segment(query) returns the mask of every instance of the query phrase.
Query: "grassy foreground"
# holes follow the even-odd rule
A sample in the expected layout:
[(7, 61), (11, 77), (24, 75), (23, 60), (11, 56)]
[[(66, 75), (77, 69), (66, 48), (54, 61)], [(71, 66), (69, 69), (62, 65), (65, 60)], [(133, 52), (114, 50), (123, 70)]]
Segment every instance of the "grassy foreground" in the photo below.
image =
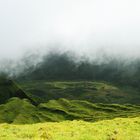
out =
[(34, 124), (22, 125), (4, 124), (0, 124), (0, 140), (140, 140), (140, 117), (136, 117), (134, 118), (118, 118), (111, 120), (106, 120), (93, 123), (91, 122), (77, 121), (73, 121), (55, 122), (51, 122)]

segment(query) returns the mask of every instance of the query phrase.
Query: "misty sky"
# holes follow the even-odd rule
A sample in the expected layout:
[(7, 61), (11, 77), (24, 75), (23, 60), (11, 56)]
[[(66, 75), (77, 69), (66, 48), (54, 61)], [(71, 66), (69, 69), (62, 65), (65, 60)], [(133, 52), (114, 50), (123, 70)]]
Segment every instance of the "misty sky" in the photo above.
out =
[(117, 53), (126, 54), (135, 55), (139, 55), (140, 49), (140, 0), (0, 0), (0, 58), (12, 58), (20, 56), (28, 50), (32, 51), (32, 50), (48, 48), (54, 48), (68, 50), (74, 50), (77, 52), (91, 52), (95, 50), (104, 50), (113, 53)]

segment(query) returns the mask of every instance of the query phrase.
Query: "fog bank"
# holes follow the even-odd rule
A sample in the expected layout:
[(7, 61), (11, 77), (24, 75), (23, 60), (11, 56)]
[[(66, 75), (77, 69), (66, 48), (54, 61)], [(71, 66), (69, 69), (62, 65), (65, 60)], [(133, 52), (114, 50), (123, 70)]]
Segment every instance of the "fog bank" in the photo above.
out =
[(47, 49), (55, 46), (56, 49), (75, 51), (77, 53), (84, 53), (88, 55), (92, 55), (92, 52), (99, 50), (104, 50), (112, 54), (117, 54), (135, 56), (139, 56), (140, 48), (140, 43), (139, 39), (140, 33), (140, 7), (139, 9), (140, 1), (138, 0), (105, 0), (73, 0), (69, 1), (63, 0), (50, 0), (23, 0), (25, 1), (19, 0), (0, 0), (0, 54), (1, 58), (0, 59), (5, 58), (17, 58), (17, 59), (27, 51), (33, 51), (37, 49)]
[(23, 0), (1, 0), (0, 3), (0, 71), (10, 71), (10, 73), (18, 73), (23, 70), (35, 66), (39, 63), (43, 61), (43, 56), (47, 55), (51, 52), (61, 54), (69, 52), (74, 55), (75, 60), (79, 61), (83, 59), (87, 59), (90, 61), (97, 61), (97, 63), (103, 63), (112, 59), (118, 59), (126, 61), (127, 63), (134, 60), (139, 59), (140, 55), (140, 43), (139, 39), (140, 33), (140, 7), (139, 9), (140, 1), (138, 0), (105, 0), (72, 0), (68, 1), (64, 0)]

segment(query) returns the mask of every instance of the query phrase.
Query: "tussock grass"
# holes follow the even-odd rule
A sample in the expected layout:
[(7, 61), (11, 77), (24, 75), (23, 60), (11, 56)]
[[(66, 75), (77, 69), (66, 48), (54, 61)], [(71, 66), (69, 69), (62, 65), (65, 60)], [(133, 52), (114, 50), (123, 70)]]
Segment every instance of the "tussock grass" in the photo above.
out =
[(140, 117), (135, 117), (137, 118), (118, 118), (111, 120), (105, 120), (93, 123), (92, 122), (76, 121), (72, 121), (54, 122), (41, 123), (28, 125), (20, 125), (4, 124), (0, 124), (0, 139), (3, 140), (140, 140)]

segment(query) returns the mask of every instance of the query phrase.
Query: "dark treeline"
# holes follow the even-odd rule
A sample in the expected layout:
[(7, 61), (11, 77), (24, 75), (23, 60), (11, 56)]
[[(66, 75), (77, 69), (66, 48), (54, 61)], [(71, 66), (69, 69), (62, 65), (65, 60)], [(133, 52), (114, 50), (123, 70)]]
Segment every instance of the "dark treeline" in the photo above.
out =
[(88, 61), (88, 59), (86, 59), (75, 61), (72, 55), (65, 53), (61, 54), (53, 53), (44, 57), (43, 62), (39, 63), (36, 67), (28, 69), (27, 69), (17, 78), (20, 80), (98, 80), (105, 81), (121, 85), (132, 86), (136, 88), (140, 88), (140, 62), (138, 59), (134, 61), (126, 61), (115, 59), (111, 59), (106, 62), (98, 63), (98, 59), (97, 61)]

